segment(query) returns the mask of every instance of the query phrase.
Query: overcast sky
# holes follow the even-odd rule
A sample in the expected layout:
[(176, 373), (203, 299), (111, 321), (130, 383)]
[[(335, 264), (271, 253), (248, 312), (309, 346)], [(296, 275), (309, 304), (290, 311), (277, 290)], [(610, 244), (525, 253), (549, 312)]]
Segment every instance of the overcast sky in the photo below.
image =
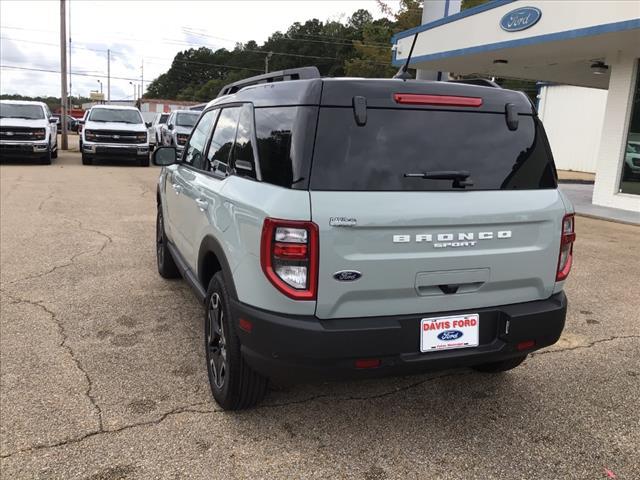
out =
[[(145, 84), (168, 69), (175, 54), (179, 51), (193, 47), (232, 48), (236, 42), (256, 41), (261, 44), (276, 30), (284, 31), (292, 23), (313, 18), (345, 21), (356, 9), (365, 8), (377, 18), (382, 16), (375, 0), (275, 1), (102, 1), (71, 0), (66, 3), (69, 10), (72, 45), (71, 58), (71, 71), (84, 74), (72, 76), (72, 94), (88, 96), (90, 90), (99, 90), (98, 78), (102, 81), (105, 94), (107, 86), (107, 49), (112, 49), (111, 74), (111, 99), (132, 98), (134, 88), (128, 83), (132, 79), (140, 79), (143, 57)], [(60, 71), (59, 28), (60, 3), (56, 0), (35, 1), (15, 0), (1, 0), (0, 6), (0, 93), (17, 93), (25, 95), (60, 95)], [(11, 69), (7, 66), (54, 71), (50, 72)], [(386, 1), (393, 9), (398, 9), (398, 0)]]

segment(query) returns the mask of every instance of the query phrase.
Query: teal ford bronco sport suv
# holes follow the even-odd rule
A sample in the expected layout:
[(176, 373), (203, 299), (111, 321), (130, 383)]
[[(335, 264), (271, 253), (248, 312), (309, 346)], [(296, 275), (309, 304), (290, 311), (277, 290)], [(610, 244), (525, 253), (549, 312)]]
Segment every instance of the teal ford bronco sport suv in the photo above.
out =
[(153, 163), (163, 166), (157, 189), (157, 260), (159, 273), (166, 278), (184, 277), (204, 304), (204, 334), (208, 374), (214, 398), (225, 410), (254, 406), (265, 394), (268, 379), (299, 381), (322, 378), (359, 378), (467, 366), (494, 373), (518, 366), (532, 351), (556, 343), (564, 326), (567, 302), (562, 288), (571, 268), (574, 227), (573, 208), (557, 187), (557, 177), (548, 141), (532, 104), (524, 94), (499, 88), (451, 82), (321, 78), (314, 66), (260, 76), (229, 85), (202, 112), (180, 158), (170, 146), (155, 151)]

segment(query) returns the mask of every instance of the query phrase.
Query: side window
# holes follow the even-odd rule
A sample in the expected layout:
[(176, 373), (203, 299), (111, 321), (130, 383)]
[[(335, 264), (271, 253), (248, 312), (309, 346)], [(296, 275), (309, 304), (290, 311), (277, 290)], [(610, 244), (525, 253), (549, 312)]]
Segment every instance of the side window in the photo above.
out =
[(242, 107), (240, 112), (237, 133), (234, 147), (232, 153), (232, 164), (236, 175), (256, 179), (256, 170), (254, 156), (254, 151), (252, 143), (253, 131), (253, 109), (251, 104), (247, 104)]
[(229, 165), (232, 149), (235, 139), (240, 107), (230, 107), (222, 110), (220, 114), (213, 133), (207, 156), (209, 164), (209, 168), (211, 172), (223, 177), (229, 175)]
[(184, 162), (198, 169), (205, 170), (204, 152), (209, 131), (215, 119), (218, 112), (217, 110), (211, 110), (203, 114), (193, 131), (188, 143), (185, 147), (183, 158)]

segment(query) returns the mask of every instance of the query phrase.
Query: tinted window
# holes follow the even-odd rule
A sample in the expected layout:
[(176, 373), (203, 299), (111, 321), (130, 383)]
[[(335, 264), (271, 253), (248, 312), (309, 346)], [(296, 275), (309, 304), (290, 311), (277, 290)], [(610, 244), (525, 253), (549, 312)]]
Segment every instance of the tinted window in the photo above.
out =
[(88, 121), (103, 122), (116, 122), (134, 124), (143, 123), (141, 115), (138, 110), (120, 109), (91, 108)]
[(253, 129), (253, 110), (251, 106), (247, 104), (241, 108), (235, 143), (232, 154), (234, 168), (237, 175), (256, 179), (254, 156), (252, 143)]
[(223, 109), (220, 114), (210, 143), (208, 154), (209, 167), (211, 171), (220, 175), (225, 176), (229, 174), (229, 167), (230, 155), (235, 139), (240, 107), (232, 107)]
[(158, 123), (160, 124), (164, 124), (166, 123), (169, 116), (169, 114), (162, 114), (159, 119)]
[(269, 107), (269, 108), (255, 108), (255, 123), (259, 163), (263, 181), (276, 185), (289, 188), (303, 189), (307, 188), (311, 154), (315, 129), (315, 120), (317, 116), (317, 107)]
[(212, 110), (204, 114), (193, 131), (186, 147), (185, 147), (183, 160), (187, 163), (198, 169), (204, 169), (204, 151), (206, 144), (207, 136), (217, 114), (218, 110)]
[(483, 190), (556, 188), (555, 171), (544, 134), (537, 120), (530, 116), (519, 115), (519, 128), (514, 131), (508, 129), (504, 114), (441, 111), (368, 109), (366, 126), (356, 126), (352, 108), (323, 108), (320, 113), (310, 188), (317, 190), (452, 190), (454, 181), (403, 177), (407, 173), (419, 173), (439, 171), (468, 171), (473, 184), (465, 189)]
[(45, 119), (45, 113), (42, 106), (36, 105), (24, 105), (16, 104), (0, 103), (0, 118), (13, 118), (36, 119)]
[(176, 116), (176, 124), (180, 126), (190, 127), (194, 126), (200, 114), (192, 113), (177, 113)]

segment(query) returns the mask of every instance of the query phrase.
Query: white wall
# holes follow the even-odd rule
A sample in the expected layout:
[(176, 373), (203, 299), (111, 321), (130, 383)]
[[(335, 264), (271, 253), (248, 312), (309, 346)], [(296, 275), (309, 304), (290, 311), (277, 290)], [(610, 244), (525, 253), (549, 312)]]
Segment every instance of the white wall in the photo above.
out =
[(561, 85), (543, 86), (540, 91), (538, 108), (540, 117), (544, 125), (552, 150), (556, 166), (560, 170), (568, 170), (595, 173), (604, 117), (607, 95), (607, 90)]
[(593, 204), (640, 212), (640, 195), (627, 194), (619, 192), (620, 179), (630, 116), (637, 72), (637, 57), (632, 54), (620, 54), (606, 58), (606, 63), (611, 67), (611, 75), (597, 164), (593, 200)]

